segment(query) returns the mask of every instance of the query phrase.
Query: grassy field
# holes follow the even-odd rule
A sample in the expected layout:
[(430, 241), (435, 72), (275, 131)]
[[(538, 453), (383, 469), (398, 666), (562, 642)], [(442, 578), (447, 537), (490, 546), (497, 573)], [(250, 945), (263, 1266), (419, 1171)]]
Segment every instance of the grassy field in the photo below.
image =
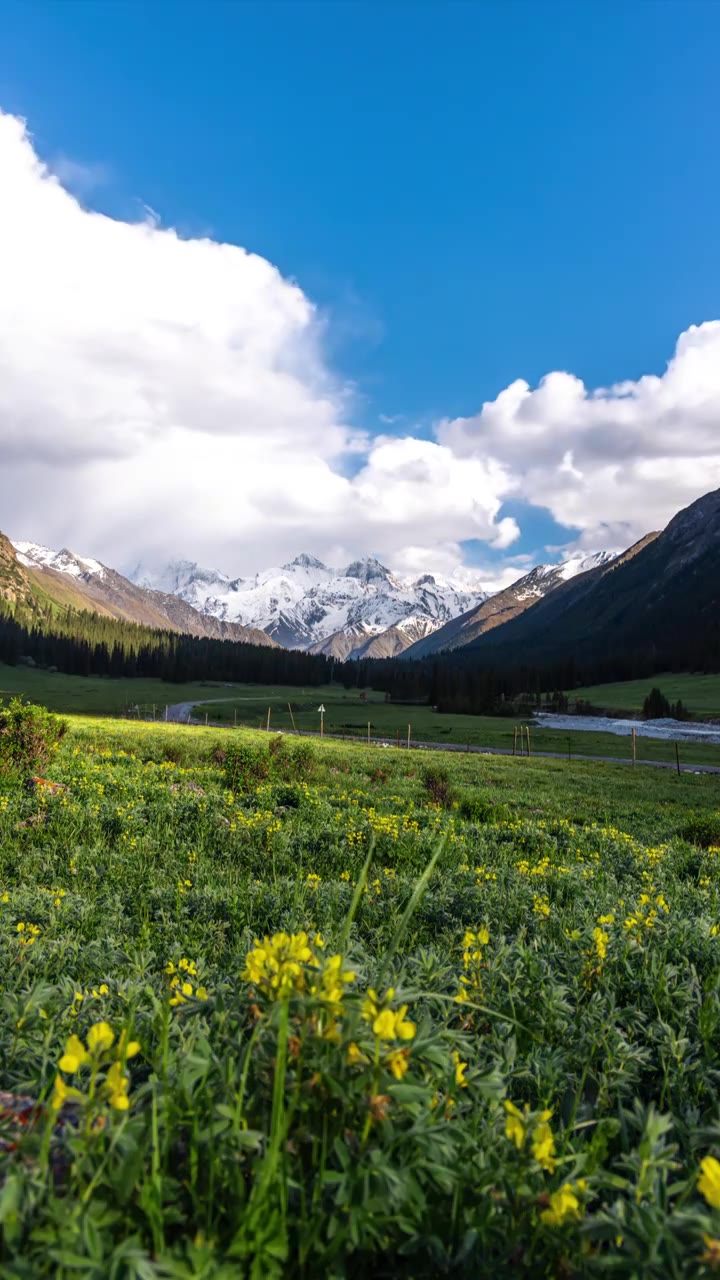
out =
[[(156, 716), (161, 719), (167, 704), (198, 701), (195, 716), (226, 724), (257, 728), (266, 725), (269, 706), (271, 714), (271, 728), (288, 730), (295, 726), (305, 732), (319, 732), (319, 705), (325, 705), (324, 727), (327, 734), (365, 737), (369, 720), (372, 736), (385, 736), (389, 742), (406, 741), (409, 723), (413, 740), (506, 749), (512, 747), (514, 721), (500, 717), (483, 717), (437, 713), (429, 707), (386, 704), (382, 693), (368, 690), (363, 700), (358, 692), (335, 685), (306, 690), (295, 687), (248, 685), (235, 687), (213, 682), (174, 685), (149, 679), (119, 680), (97, 677), (78, 677), (19, 667), (0, 666), (0, 696), (19, 693), (58, 712), (103, 715), (124, 714), (128, 708), (138, 705), (150, 716), (154, 703)], [(570, 755), (631, 758), (631, 739), (607, 733), (533, 728), (530, 743), (534, 750)], [(720, 747), (706, 744), (681, 744), (680, 753), (683, 764), (720, 764)], [(638, 742), (638, 758), (669, 763), (675, 762), (674, 743), (643, 739)]]
[(570, 691), (571, 696), (582, 697), (596, 706), (606, 709), (629, 711), (641, 711), (645, 699), (653, 687), (659, 687), (670, 702), (682, 701), (689, 710), (698, 716), (720, 716), (720, 675), (683, 674), (666, 673), (652, 678), (591, 686)]
[(0, 945), (3, 985), (0, 1031), (0, 1274), (5, 1277), (262, 1280), (266, 1277), (660, 1277), (710, 1276), (720, 1251), (720, 1073), (720, 815), (716, 777), (561, 761), (398, 752), (232, 731), (77, 718), (33, 787), (18, 767), (0, 773)]
[(184, 699), (202, 699), (232, 693), (232, 687), (215, 682), (208, 682), (173, 685), (163, 681), (143, 678), (118, 680), (94, 676), (75, 676), (20, 666), (12, 667), (0, 664), (0, 699), (12, 695), (21, 695), (56, 712), (105, 716), (123, 713), (128, 707), (137, 704), (149, 707), (156, 703), (158, 717), (162, 714), (166, 705)]
[[(267, 690), (235, 700), (201, 703), (193, 714), (200, 719), (207, 715), (210, 721), (254, 728), (265, 727), (269, 707), (271, 729), (288, 731), (295, 727), (302, 732), (317, 733), (320, 725), (319, 704), (325, 706), (324, 729), (326, 734), (351, 737), (366, 737), (369, 723), (371, 737), (385, 737), (390, 744), (406, 743), (409, 725), (412, 740), (504, 749), (512, 749), (515, 725), (528, 722), (501, 717), (475, 716), (436, 712), (427, 706), (407, 706), (385, 703), (381, 695), (368, 693), (366, 702), (361, 701), (356, 691), (347, 692), (334, 686), (305, 694), (297, 689)], [(565, 757), (581, 755), (631, 759), (631, 738), (602, 732), (576, 731), (531, 727), (531, 750), (558, 753)], [(712, 744), (682, 743), (679, 748), (683, 764), (705, 763), (720, 765), (720, 747)], [(675, 748), (672, 742), (648, 739), (638, 739), (638, 759), (671, 763), (675, 761)]]

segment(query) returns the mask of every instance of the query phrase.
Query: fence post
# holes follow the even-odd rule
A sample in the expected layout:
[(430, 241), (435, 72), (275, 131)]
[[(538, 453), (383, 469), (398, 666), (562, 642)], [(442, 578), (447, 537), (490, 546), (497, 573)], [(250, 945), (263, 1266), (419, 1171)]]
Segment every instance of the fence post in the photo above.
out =
[(636, 730), (634, 726), (631, 731), (632, 737), (632, 763), (634, 768), (636, 762)]
[(514, 726), (513, 741), (513, 749), (512, 753), (514, 757), (517, 753), (517, 744), (518, 726), (516, 725)]
[(526, 727), (527, 741), (527, 752), (528, 758), (531, 754), (530, 739), (530, 727), (528, 726)]
[(267, 721), (266, 730), (268, 733), (270, 729), (270, 725), (271, 709), (269, 705), (267, 715)]
[(410, 749), (411, 737), (411, 724), (408, 724), (407, 743), (407, 748)]
[(678, 742), (676, 740), (675, 745), (676, 763), (678, 776), (681, 776), (681, 768), (680, 763)]
[(367, 729), (367, 739), (368, 745), (370, 745), (371, 727), (371, 722), (368, 722)]

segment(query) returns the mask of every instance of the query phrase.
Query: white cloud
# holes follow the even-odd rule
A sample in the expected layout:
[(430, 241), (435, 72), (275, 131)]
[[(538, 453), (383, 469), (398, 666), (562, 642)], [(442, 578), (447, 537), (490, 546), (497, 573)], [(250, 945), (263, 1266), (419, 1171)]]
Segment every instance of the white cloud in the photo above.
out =
[(662, 376), (648, 376), (592, 391), (570, 373), (550, 372), (535, 389), (518, 379), (473, 417), (441, 422), (437, 436), (456, 455), (470, 459), (494, 457), (503, 463), (518, 480), (517, 497), (549, 509), (558, 522), (581, 529), (580, 545), (597, 547), (627, 544), (652, 528), (661, 528), (678, 509), (720, 483), (720, 320), (690, 327), (678, 340), (675, 352)]
[[(395, 435), (372, 438), (352, 426), (353, 394), (327, 367), (325, 322), (300, 288), (259, 255), (207, 238), (183, 239), (148, 210), (133, 224), (84, 209), (62, 182), (77, 185), (83, 175), (64, 160), (54, 174), (38, 158), (22, 121), (0, 112), (0, 527), (14, 535), (72, 547), (120, 566), (184, 554), (244, 574), (307, 549), (337, 564), (339, 555), (377, 554), (398, 571), (455, 573), (462, 564), (462, 541), (473, 538), (503, 552), (518, 540), (518, 524), (501, 510), (508, 497), (548, 508), (559, 522), (579, 529), (578, 544), (587, 548), (627, 544), (720, 481), (720, 321), (692, 327), (682, 334), (665, 373), (593, 391), (568, 372), (550, 372), (535, 389), (518, 379), (473, 416), (439, 423), (434, 440)], [(503, 584), (524, 570), (515, 557), (489, 558), (486, 571)]]
[[(357, 553), (377, 551), (393, 563), (404, 546), (474, 536), (505, 544), (517, 531), (507, 521), (495, 522), (507, 476), (497, 464), (478, 460), (467, 466), (438, 444), (411, 440), (370, 440), (350, 425), (351, 393), (330, 374), (323, 355), (323, 321), (305, 294), (262, 257), (209, 239), (182, 239), (151, 216), (133, 225), (84, 209), (37, 157), (22, 121), (0, 113), (0, 476), (1, 526), (15, 535), (71, 544), (123, 565), (137, 558), (189, 554), (243, 573), (305, 546), (321, 555), (340, 541)], [(360, 452), (363, 463), (352, 478), (345, 459)]]

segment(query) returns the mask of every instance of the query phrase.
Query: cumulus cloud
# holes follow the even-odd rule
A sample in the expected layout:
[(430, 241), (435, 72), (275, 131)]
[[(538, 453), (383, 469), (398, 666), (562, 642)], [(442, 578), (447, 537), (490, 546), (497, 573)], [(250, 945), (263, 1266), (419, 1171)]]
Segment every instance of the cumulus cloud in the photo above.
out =
[(62, 160), (53, 172), (39, 159), (23, 121), (0, 112), (0, 527), (14, 535), (72, 547), (120, 567), (185, 555), (241, 575), (309, 549), (332, 563), (374, 553), (400, 572), (452, 572), (462, 567), (465, 539), (493, 548), (484, 569), (500, 583), (522, 565), (504, 554), (521, 532), (502, 505), (510, 497), (547, 508), (581, 546), (621, 545), (666, 521), (678, 508), (720, 481), (720, 322), (704, 324), (682, 334), (665, 374), (594, 391), (569, 373), (550, 372), (535, 389), (518, 379), (472, 417), (440, 422), (431, 441), (407, 434), (371, 436), (353, 426), (354, 394), (328, 367), (326, 322), (300, 287), (258, 254), (207, 238), (183, 238), (148, 210), (134, 223), (98, 214), (77, 201), (78, 168)]
[(481, 459), (468, 468), (440, 445), (414, 441), (372, 441), (350, 424), (351, 392), (331, 375), (323, 355), (323, 320), (305, 293), (265, 259), (234, 245), (203, 239), (184, 239), (149, 216), (135, 225), (86, 210), (37, 156), (23, 121), (0, 114), (0, 493), (3, 527), (17, 535), (70, 544), (125, 565), (137, 557), (198, 556), (240, 573), (306, 546), (322, 554), (340, 541), (353, 554), (377, 551), (392, 561), (406, 544), (423, 542), (430, 558), (435, 541), (473, 536), (504, 544), (516, 531), (507, 521), (496, 522), (506, 473)]
[(518, 481), (517, 496), (548, 509), (559, 523), (580, 529), (579, 546), (623, 546), (653, 528), (662, 528), (677, 510), (720, 483), (720, 320), (691, 327), (681, 335), (664, 374), (622, 382), (608, 388), (588, 389), (581, 380), (566, 372), (550, 372), (534, 390), (524, 380), (515, 381), (472, 417), (445, 421), (438, 426), (438, 439), (457, 456), (471, 459), (490, 456), (500, 459)]

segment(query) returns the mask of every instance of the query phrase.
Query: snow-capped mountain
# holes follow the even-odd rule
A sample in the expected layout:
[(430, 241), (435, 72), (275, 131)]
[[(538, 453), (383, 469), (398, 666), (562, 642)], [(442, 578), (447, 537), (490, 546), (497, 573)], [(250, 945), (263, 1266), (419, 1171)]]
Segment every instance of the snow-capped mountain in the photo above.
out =
[(93, 559), (78, 556), (66, 548), (56, 551), (33, 542), (19, 541), (13, 543), (18, 560), (25, 568), (39, 568), (52, 569), (78, 579), (84, 579), (95, 576), (102, 578), (108, 573), (104, 565)]
[(131, 576), (139, 585), (176, 594), (203, 613), (263, 630), (286, 647), (309, 649), (342, 658), (353, 656), (371, 640), (392, 628), (399, 628), (392, 645), (396, 652), (482, 602), (488, 595), (481, 588), (427, 574), (414, 578), (395, 575), (375, 558), (358, 559), (342, 569), (330, 568), (312, 555), (301, 554), (288, 564), (246, 577), (233, 577), (180, 560), (155, 573), (139, 565)]
[(228, 622), (196, 609), (178, 593), (153, 590), (137, 584), (97, 560), (79, 555), (65, 548), (58, 551), (30, 541), (17, 541), (8, 545), (30, 581), (42, 589), (44, 595), (66, 608), (89, 611), (159, 629), (177, 631), (193, 635), (229, 639), (250, 644), (273, 645), (273, 641), (264, 630), (247, 628), (238, 623)]

